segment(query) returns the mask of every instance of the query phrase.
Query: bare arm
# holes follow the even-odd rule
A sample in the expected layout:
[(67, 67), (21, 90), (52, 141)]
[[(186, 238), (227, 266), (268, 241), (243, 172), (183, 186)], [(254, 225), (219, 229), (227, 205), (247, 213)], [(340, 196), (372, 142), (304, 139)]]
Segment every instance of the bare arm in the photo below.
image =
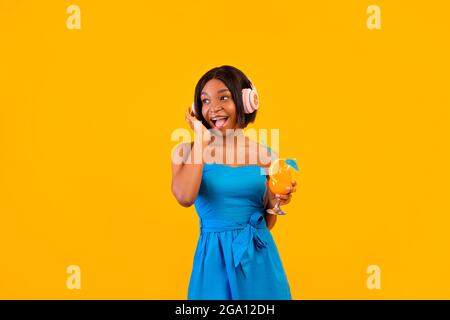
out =
[[(265, 205), (265, 210), (274, 207), (276, 202), (271, 196), (272, 196), (272, 194), (266, 183), (266, 187), (267, 187), (264, 201)], [(277, 215), (274, 215), (266, 212), (265, 215), (266, 223), (269, 230), (270, 230), (275, 226), (277, 219)], [(276, 153), (272, 150), (272, 154), (273, 154), (275, 159), (278, 158), (278, 154)], [(269, 155), (268, 153), (267, 157), (271, 157), (270, 153)], [(267, 175), (267, 183), (268, 183), (268, 179), (269, 177)]]
[[(205, 148), (208, 143), (198, 144), (195, 142), (190, 145), (181, 144), (176, 148), (174, 152), (179, 152), (183, 149), (183, 157), (185, 161), (181, 164), (177, 164), (172, 161), (172, 193), (180, 204), (185, 207), (191, 206), (194, 202), (200, 188), (202, 177), (203, 166), (204, 166), (203, 160), (198, 164), (194, 164), (193, 158), (194, 148)], [(191, 159), (190, 163), (185, 163), (188, 158)]]
[(271, 230), (274, 226), (276, 223), (277, 219), (277, 215), (273, 215), (273, 214), (266, 213), (265, 218), (266, 216), (266, 221), (268, 229)]
[[(276, 223), (277, 219), (277, 215), (271, 214), (266, 212), (265, 215), (266, 224), (269, 230), (271, 230), (274, 226)], [(266, 206), (265, 205), (265, 209), (272, 208), (274, 207), (275, 203), (272, 204), (268, 202)]]
[[(203, 155), (203, 151), (210, 142), (211, 140), (211, 135), (204, 125), (197, 119), (195, 117), (192, 111), (188, 106), (184, 117), (194, 131), (194, 135), (200, 135), (201, 139), (194, 139), (194, 143), (181, 144), (174, 150), (174, 154), (172, 154), (172, 193), (180, 204), (185, 207), (191, 206), (194, 202), (200, 188), (204, 163), (203, 160), (203, 156), (201, 156), (198, 163), (194, 163), (194, 154), (198, 150), (200, 155)], [(180, 151), (184, 152), (183, 153), (181, 161), (174, 161), (174, 159), (179, 160)]]

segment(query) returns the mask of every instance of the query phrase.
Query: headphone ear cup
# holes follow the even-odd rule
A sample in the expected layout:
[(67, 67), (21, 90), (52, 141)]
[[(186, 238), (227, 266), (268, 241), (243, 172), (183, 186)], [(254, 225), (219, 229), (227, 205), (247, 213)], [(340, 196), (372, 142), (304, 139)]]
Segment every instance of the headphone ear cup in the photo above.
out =
[(257, 92), (256, 89), (252, 89), (249, 95), (249, 100), (251, 105), (252, 111), (252, 112), (258, 109), (259, 105), (259, 97)]
[(251, 89), (249, 88), (242, 89), (242, 95), (245, 113), (251, 113), (258, 109), (259, 105), (259, 96), (257, 92), (256, 88), (250, 78), (248, 78), (250, 82), (251, 86)]
[(249, 91), (252, 89), (245, 88), (243, 89), (242, 90), (242, 100), (244, 108), (245, 113), (251, 113), (251, 108), (249, 98)]
[(256, 90), (254, 89), (252, 89), (246, 88), (242, 90), (242, 96), (245, 113), (251, 113), (258, 109), (259, 103), (259, 98)]

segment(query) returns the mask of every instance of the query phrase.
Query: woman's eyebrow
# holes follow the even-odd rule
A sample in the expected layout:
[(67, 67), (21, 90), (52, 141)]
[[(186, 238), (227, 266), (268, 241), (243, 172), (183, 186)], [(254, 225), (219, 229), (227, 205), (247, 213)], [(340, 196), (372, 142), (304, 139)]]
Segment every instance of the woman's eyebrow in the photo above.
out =
[[(224, 88), (220, 90), (216, 93), (220, 93), (225, 91), (229, 91), (229, 89), (228, 88)], [(202, 92), (201, 95), (207, 95), (207, 96), (209, 95), (205, 92)]]

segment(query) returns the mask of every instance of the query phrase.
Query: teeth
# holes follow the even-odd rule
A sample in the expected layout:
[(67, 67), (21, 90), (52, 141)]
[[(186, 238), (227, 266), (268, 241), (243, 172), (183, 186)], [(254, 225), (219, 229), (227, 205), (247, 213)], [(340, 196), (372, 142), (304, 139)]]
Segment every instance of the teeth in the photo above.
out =
[(225, 119), (228, 117), (224, 116), (222, 117), (215, 117), (210, 119), (214, 121), (220, 119)]

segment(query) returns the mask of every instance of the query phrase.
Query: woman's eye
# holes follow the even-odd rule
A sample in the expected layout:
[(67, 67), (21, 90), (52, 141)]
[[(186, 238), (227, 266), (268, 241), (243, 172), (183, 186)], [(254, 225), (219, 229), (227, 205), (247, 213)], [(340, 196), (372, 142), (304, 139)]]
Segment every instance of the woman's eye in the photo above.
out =
[[(205, 99), (201, 100), (203, 104), (207, 104), (209, 103), (209, 99)], [(219, 99), (223, 100), (227, 100), (230, 98), (227, 96), (223, 96)], [(226, 99), (223, 99), (224, 98)]]

